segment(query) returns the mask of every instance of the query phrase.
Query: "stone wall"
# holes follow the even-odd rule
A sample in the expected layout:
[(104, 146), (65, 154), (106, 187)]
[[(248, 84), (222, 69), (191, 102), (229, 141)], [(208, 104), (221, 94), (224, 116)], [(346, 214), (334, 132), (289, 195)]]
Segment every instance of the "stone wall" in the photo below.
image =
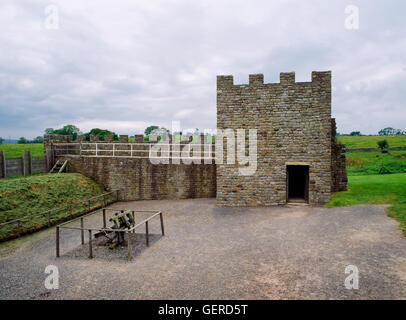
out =
[(332, 163), (331, 167), (332, 169), (332, 179), (331, 192), (346, 191), (347, 189), (347, 181), (348, 183), (346, 168), (346, 150), (345, 145), (337, 142), (336, 137), (336, 124), (335, 119), (332, 119), (332, 145), (331, 152), (332, 159), (331, 157)]
[(165, 164), (153, 165), (149, 159), (119, 158), (109, 157), (70, 157), (57, 159), (68, 160), (68, 172), (77, 172), (89, 177), (111, 190), (116, 189), (121, 189), (120, 195), (122, 200), (176, 199), (216, 197), (216, 164), (207, 165), (203, 164), (188, 165), (184, 164)]
[(72, 136), (68, 135), (61, 135), (45, 134), (44, 137), (44, 149), (46, 149), (55, 143), (71, 143), (72, 141)]
[[(108, 143), (112, 141), (112, 137), (105, 136), (105, 141), (98, 141), (97, 136), (89, 137), (92, 142), (98, 142), (99, 157), (85, 156), (78, 156), (58, 157), (52, 160), (51, 164), (58, 160), (68, 160), (68, 172), (78, 172), (100, 183), (110, 190), (120, 189), (120, 200), (178, 199), (216, 197), (216, 164), (152, 164), (149, 158), (131, 158), (130, 146), (143, 142), (143, 135), (137, 135), (134, 143), (128, 143), (128, 135), (120, 135), (120, 142), (125, 145), (116, 145), (115, 157), (112, 156), (111, 147)], [(48, 157), (53, 159), (52, 145), (56, 143), (68, 143), (72, 142), (69, 136), (62, 136), (46, 135), (45, 150), (48, 150)], [(149, 156), (143, 152), (134, 151), (132, 156)], [(145, 147), (137, 145), (138, 150), (148, 150), (148, 143)], [(86, 148), (95, 148), (90, 145), (84, 145), (82, 152), (85, 153)], [(79, 142), (83, 141), (83, 137), (79, 137)]]
[(44, 152), (45, 162), (46, 172), (49, 172), (52, 168), (55, 163), (55, 156), (53, 152), (52, 151), (52, 145), (58, 143), (71, 143), (72, 141), (72, 136), (68, 135), (61, 135), (45, 134), (44, 137)]
[(223, 164), (217, 166), (217, 206), (264, 206), (285, 204), (287, 200), (286, 190), (287, 164), (292, 163), (309, 164), (309, 204), (322, 204), (329, 201), (332, 181), (331, 164), (331, 72), (312, 72), (312, 82), (295, 82), (295, 73), (280, 73), (280, 83), (263, 84), (263, 74), (249, 75), (249, 85), (234, 85), (232, 76), (217, 76), (217, 129), (258, 129), (258, 167), (256, 173), (251, 176), (240, 176), (238, 170), (238, 165)]

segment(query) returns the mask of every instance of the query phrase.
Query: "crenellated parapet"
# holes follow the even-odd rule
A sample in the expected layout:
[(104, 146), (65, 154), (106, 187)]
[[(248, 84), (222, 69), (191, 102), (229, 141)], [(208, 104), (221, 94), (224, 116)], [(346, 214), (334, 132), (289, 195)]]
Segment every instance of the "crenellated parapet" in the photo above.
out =
[(72, 141), (73, 140), (71, 135), (59, 135), (49, 134), (45, 134), (44, 137), (44, 149), (46, 149), (54, 144), (59, 143), (71, 143)]
[(115, 142), (114, 141), (114, 135), (105, 135), (104, 138), (104, 142), (109, 143)]
[(129, 136), (127, 135), (120, 135), (119, 138), (119, 142), (122, 143), (128, 143), (129, 141)]
[(221, 75), (217, 76), (217, 89), (228, 88), (236, 88), (244, 86), (257, 87), (269, 86), (274, 88), (278, 85), (282, 86), (291, 85), (298, 85), (309, 84), (313, 83), (325, 87), (331, 86), (331, 71), (319, 72), (313, 71), (311, 75), (311, 82), (295, 82), (295, 72), (290, 72), (280, 73), (280, 83), (264, 83), (264, 74), (253, 74), (249, 75), (249, 79), (248, 84), (234, 84), (234, 77), (231, 75)]

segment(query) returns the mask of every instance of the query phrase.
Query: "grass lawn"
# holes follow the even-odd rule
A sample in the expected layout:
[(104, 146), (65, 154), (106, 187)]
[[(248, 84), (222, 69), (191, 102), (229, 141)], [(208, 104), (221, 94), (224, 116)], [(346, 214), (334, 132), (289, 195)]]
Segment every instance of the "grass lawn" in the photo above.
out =
[(390, 147), (406, 146), (406, 135), (398, 135), (394, 136), (337, 136), (337, 142), (345, 144), (347, 149), (364, 148), (378, 148), (377, 142), (386, 139), (388, 142)]
[(387, 211), (389, 216), (398, 220), (405, 236), (406, 236), (406, 174), (402, 174), (373, 175), (349, 176), (348, 191), (334, 193), (330, 202), (326, 204), (326, 207), (333, 207), (348, 206), (367, 203), (372, 204), (393, 204)]
[(383, 164), (391, 173), (406, 173), (406, 147), (405, 150), (401, 150), (391, 151), (385, 154), (381, 152), (376, 152), (372, 151), (366, 152), (356, 152), (346, 153), (347, 165), (347, 175), (360, 175), (379, 174), (379, 171)]
[[(103, 186), (96, 183), (92, 180), (80, 174), (74, 173), (68, 173), (64, 174), (46, 174), (10, 179), (0, 179), (0, 223), (2, 223), (51, 209), (77, 203), (74, 206), (73, 215), (80, 214), (87, 209), (87, 204), (77, 204), (79, 202), (101, 194), (105, 193)], [(47, 226), (48, 222), (48, 215), (42, 215), (33, 218), (32, 221), (27, 221), (23, 222), (22, 227), (23, 232), (29, 232), (40, 229)], [(70, 212), (65, 209), (58, 212), (53, 212), (51, 216), (51, 225), (57, 222), (70, 217)], [(16, 224), (0, 227), (0, 239), (10, 236), (16, 233), (17, 228)], [(98, 204), (95, 200), (90, 206), (94, 207), (101, 204), (102, 198), (98, 200)]]
[(44, 145), (42, 144), (0, 144), (0, 151), (5, 151), (6, 155), (6, 158), (18, 158), (22, 156), (22, 151), (25, 150), (31, 150), (32, 154), (32, 156), (43, 156), (44, 152)]

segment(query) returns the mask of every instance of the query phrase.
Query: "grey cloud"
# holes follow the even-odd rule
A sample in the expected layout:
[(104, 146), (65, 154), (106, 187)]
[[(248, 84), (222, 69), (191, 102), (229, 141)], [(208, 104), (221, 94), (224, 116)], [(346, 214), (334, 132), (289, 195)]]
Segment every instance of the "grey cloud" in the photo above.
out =
[(375, 133), (386, 125), (405, 129), (406, 115), (403, 107), (406, 51), (404, 40), (406, 25), (402, 16), (406, 4), (395, 0), (382, 2), (352, 1), (360, 10), (360, 30), (348, 31), (344, 27), (346, 1), (213, 1), (137, 1), (123, 0), (116, 3), (109, 1), (54, 1), (60, 11), (60, 30), (44, 29), (44, 9), (49, 1), (6, 1), (0, 3), (0, 21), (3, 27), (0, 40), (0, 137), (38, 136), (47, 127), (56, 127), (69, 123), (78, 124), (84, 132), (94, 126), (105, 127), (120, 133), (132, 134), (143, 131), (144, 125), (157, 124), (170, 128), (172, 120), (180, 120), (183, 128), (216, 128), (216, 74), (234, 74), (235, 83), (247, 83), (249, 73), (263, 73), (267, 82), (279, 82), (279, 72), (296, 71), (296, 81), (310, 81), (311, 70), (333, 70), (333, 114), (337, 119), (339, 132), (360, 130), (364, 133)]

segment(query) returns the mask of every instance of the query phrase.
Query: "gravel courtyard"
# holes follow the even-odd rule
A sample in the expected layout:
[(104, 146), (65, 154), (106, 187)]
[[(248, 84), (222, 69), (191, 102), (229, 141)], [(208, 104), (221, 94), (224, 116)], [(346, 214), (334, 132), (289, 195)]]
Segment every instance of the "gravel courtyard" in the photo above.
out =
[[(406, 241), (398, 227), (398, 222), (386, 216), (385, 206), (369, 205), (330, 209), (318, 207), (220, 208), (215, 207), (215, 199), (197, 199), (193, 200), (170, 200), (123, 202), (113, 204), (111, 208), (142, 210), (160, 210), (164, 212), (165, 236), (160, 236), (159, 218), (151, 222), (150, 229), (152, 235), (150, 247), (146, 248), (141, 234), (137, 235), (138, 245), (134, 249), (134, 260), (126, 261), (126, 248), (111, 250), (96, 247), (94, 251), (95, 259), (87, 259), (87, 245), (80, 246), (80, 235), (77, 231), (63, 230), (61, 236), (61, 258), (55, 258), (55, 228), (39, 233), (24, 239), (0, 245), (0, 299), (406, 299)], [(48, 290), (43, 286), (46, 276), (44, 272), (46, 265), (57, 265), (60, 276), (60, 286), (58, 290)], [(359, 290), (349, 290), (344, 287), (345, 267), (353, 264), (359, 268)], [(91, 218), (93, 224), (100, 216)]]

